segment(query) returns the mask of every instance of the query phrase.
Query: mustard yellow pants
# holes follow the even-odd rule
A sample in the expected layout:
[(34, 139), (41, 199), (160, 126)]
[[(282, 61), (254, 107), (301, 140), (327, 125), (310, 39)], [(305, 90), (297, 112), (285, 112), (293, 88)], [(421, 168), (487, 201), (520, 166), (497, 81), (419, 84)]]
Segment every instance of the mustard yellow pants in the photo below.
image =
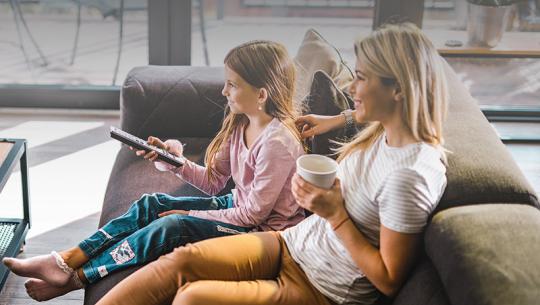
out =
[(122, 304), (139, 305), (193, 305), (226, 305), (230, 304), (261, 305), (265, 304), (296, 305), (332, 305), (329, 300), (310, 284), (304, 273), (293, 260), (279, 232), (265, 232), (263, 233), (244, 234), (211, 239), (177, 248), (173, 252), (142, 268), (121, 282), (99, 301), (96, 305), (118, 305)]

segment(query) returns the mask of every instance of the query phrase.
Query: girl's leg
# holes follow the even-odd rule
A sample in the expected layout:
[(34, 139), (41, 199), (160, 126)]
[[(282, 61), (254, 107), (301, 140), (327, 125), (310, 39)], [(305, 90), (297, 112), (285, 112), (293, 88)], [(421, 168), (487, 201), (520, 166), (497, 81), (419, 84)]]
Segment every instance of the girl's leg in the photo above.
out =
[(207, 240), (183, 247), (176, 248), (173, 252), (146, 266), (133, 274), (117, 285), (96, 304), (101, 305), (124, 304), (143, 304), (148, 305), (170, 303), (175, 297), (179, 288), (189, 283), (206, 280), (241, 281), (271, 280), (277, 277), (281, 261), (280, 257), (281, 247), (277, 232), (267, 232), (263, 233), (245, 234)]
[[(145, 195), (133, 203), (129, 210), (125, 214), (110, 221), (91, 236), (80, 243), (79, 248), (85, 253), (88, 258), (92, 258), (99, 254), (104, 250), (108, 249), (115, 244), (159, 218), (159, 214), (166, 211), (178, 209), (187, 210), (199, 210), (218, 209), (222, 207), (219, 203), (225, 200), (224, 198), (182, 197), (174, 197), (166, 194), (158, 193), (150, 195)], [(72, 268), (80, 268), (85, 262), (76, 261), (79, 264), (73, 264)]]
[(158, 219), (119, 242), (106, 251), (95, 257), (86, 264), (82, 266), (85, 278), (89, 284), (97, 281), (111, 273), (136, 265), (141, 265), (157, 259), (162, 255), (169, 253), (177, 247), (196, 242), (210, 238), (239, 234), (248, 232), (248, 229), (232, 225), (179, 214), (172, 214)]
[(26, 259), (5, 258), (3, 262), (11, 271), (20, 276), (41, 279), (55, 286), (63, 286), (69, 283), (72, 276), (72, 270), (80, 267), (90, 259), (129, 235), (142, 228), (158, 218), (158, 214), (173, 209), (182, 209), (186, 210), (197, 209), (201, 210), (227, 208), (226, 206), (229, 202), (227, 196), (216, 198), (180, 197), (174, 197), (164, 194), (154, 194), (143, 196), (132, 204), (129, 210), (123, 215), (110, 221), (97, 232), (82, 242), (76, 247), (60, 252), (59, 256), (49, 255), (44, 255)]
[[(176, 214), (163, 217), (142, 228), (94, 258), (77, 270), (78, 278), (85, 284), (94, 283), (110, 273), (136, 265), (140, 265), (154, 260), (164, 254), (171, 252), (175, 247), (195, 242), (209, 238), (245, 233), (247, 229), (228, 224), (220, 223), (183, 215)], [(57, 297), (73, 290), (82, 288), (73, 279), (64, 286), (56, 287), (38, 279), (31, 279), (25, 284), (28, 294), (36, 300), (43, 301)]]

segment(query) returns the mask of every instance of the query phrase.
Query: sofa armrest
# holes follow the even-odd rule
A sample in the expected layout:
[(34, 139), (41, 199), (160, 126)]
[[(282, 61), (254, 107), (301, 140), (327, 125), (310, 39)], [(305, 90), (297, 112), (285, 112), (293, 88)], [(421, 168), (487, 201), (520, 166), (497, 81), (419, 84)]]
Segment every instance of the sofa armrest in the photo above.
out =
[(226, 99), (221, 95), (224, 79), (223, 67), (159, 66), (145, 66), (132, 69), (128, 74), (122, 88), (121, 99), (121, 128), (142, 138), (152, 135), (164, 138), (197, 137), (212, 138), (220, 128), (223, 117), (223, 110), (226, 104)]
[(446, 292), (452, 304), (468, 305), (466, 304), (537, 304), (540, 299), (540, 223), (540, 211), (532, 206), (512, 204), (486, 204), (452, 208), (436, 214), (426, 231), (425, 240), (426, 252), (436, 268)]

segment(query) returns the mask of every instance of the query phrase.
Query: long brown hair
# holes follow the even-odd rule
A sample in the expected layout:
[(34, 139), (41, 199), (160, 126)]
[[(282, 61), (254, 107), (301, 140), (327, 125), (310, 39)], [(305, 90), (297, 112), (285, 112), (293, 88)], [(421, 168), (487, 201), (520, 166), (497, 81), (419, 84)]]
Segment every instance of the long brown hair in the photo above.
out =
[[(281, 121), (301, 143), (300, 134), (294, 123), (295, 119), (299, 114), (299, 110), (295, 108), (293, 100), (295, 77), (295, 66), (287, 51), (283, 45), (272, 41), (257, 40), (242, 44), (229, 51), (224, 60), (225, 65), (239, 75), (250, 85), (258, 89), (265, 88), (269, 94), (263, 110), (269, 115)], [(221, 129), (209, 145), (206, 152), (205, 160), (210, 180), (213, 176), (215, 159), (222, 146), (226, 142), (233, 132), (239, 125), (247, 123), (247, 117), (243, 114), (233, 114), (227, 105), (226, 114)]]
[[(368, 74), (377, 76), (386, 84), (395, 84), (400, 88), (404, 98), (402, 113), (403, 120), (412, 133), (415, 139), (432, 145), (442, 152), (442, 159), (446, 161), (442, 128), (442, 124), (446, 114), (448, 97), (448, 90), (442, 61), (431, 41), (412, 23), (404, 23), (400, 24), (387, 24), (374, 31), (366, 38), (355, 43), (355, 51), (357, 60), (363, 64)], [(357, 149), (365, 149), (371, 146), (385, 130), (380, 122), (371, 122), (350, 142), (345, 144), (338, 149), (340, 156), (337, 160), (341, 160)]]

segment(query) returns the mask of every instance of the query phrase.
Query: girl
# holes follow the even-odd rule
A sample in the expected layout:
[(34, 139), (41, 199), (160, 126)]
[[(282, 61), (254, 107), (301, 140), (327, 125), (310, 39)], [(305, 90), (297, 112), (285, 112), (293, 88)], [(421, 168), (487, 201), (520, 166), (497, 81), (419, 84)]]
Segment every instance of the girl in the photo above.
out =
[[(50, 299), (99, 280), (108, 274), (130, 266), (143, 264), (153, 260), (179, 246), (214, 237), (232, 235), (254, 231), (281, 230), (296, 224), (304, 218), (303, 209), (296, 204), (291, 191), (291, 180), (295, 170), (295, 161), (303, 152), (300, 136), (294, 124), (295, 112), (292, 101), (295, 72), (293, 63), (282, 45), (267, 41), (253, 41), (234, 48), (225, 58), (225, 83), (222, 93), (228, 100), (228, 111), (222, 127), (207, 149), (205, 160), (207, 166), (203, 167), (188, 161), (179, 169), (161, 162), (154, 163), (158, 169), (171, 171), (179, 177), (210, 195), (215, 195), (223, 189), (231, 175), (237, 187), (230, 195), (209, 198), (175, 197), (164, 194), (145, 195), (133, 204), (126, 214), (109, 222), (97, 232), (76, 247), (57, 253), (26, 259), (4, 258), (3, 263), (16, 274), (32, 278), (25, 283), (29, 295), (39, 301)], [(182, 156), (182, 144), (176, 140), (161, 141), (151, 136), (149, 142), (178, 156)], [(138, 155), (155, 162), (157, 155), (153, 152), (136, 151)]]
[[(211, 304), (373, 304), (381, 293), (393, 297), (404, 282), (416, 259), (420, 256), (422, 232), (446, 185), (441, 127), (447, 96), (442, 62), (431, 42), (412, 24), (384, 26), (356, 44), (356, 77), (349, 90), (355, 101), (353, 120), (370, 123), (353, 141), (341, 147), (339, 161), (338, 178), (330, 190), (320, 189), (295, 176), (292, 182), (293, 193), (299, 205), (315, 213), (296, 226), (280, 232), (257, 233), (213, 239), (178, 248), (133, 274), (110, 291), (97, 305), (128, 304)], [(301, 125), (308, 124), (306, 136), (325, 130), (344, 126), (347, 120), (341, 115), (329, 118), (308, 116), (297, 121)]]

